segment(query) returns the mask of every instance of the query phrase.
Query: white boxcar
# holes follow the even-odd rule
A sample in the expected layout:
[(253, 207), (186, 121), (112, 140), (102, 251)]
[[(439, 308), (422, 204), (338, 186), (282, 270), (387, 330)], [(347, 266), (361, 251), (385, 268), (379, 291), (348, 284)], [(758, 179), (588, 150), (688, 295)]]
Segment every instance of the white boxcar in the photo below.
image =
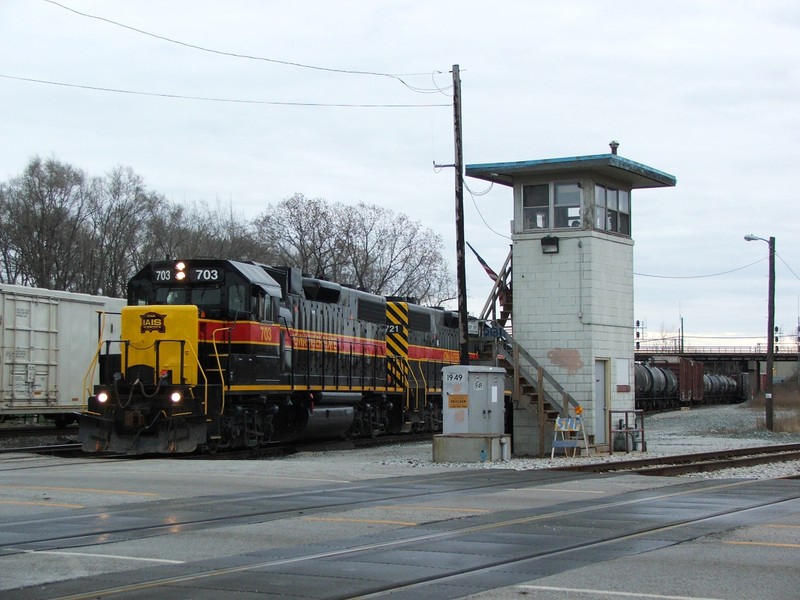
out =
[[(80, 411), (86, 400), (83, 382), (97, 350), (102, 328), (103, 339), (119, 338), (120, 310), (127, 303), (122, 299), (4, 284), (0, 284), (0, 349), (2, 353), (2, 368), (0, 372), (0, 420), (14, 416), (31, 415), (43, 415), (61, 425), (71, 422), (75, 411)], [(95, 371), (94, 380), (86, 382), (90, 389), (99, 376)]]

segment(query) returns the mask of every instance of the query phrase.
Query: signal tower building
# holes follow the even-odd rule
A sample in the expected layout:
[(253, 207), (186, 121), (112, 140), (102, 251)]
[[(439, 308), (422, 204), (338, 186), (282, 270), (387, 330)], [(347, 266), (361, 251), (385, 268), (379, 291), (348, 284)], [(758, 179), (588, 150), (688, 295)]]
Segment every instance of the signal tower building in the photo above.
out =
[[(584, 425), (591, 444), (599, 450), (609, 447), (609, 411), (635, 409), (634, 374), (633, 192), (638, 189), (676, 186), (676, 177), (617, 155), (617, 142), (612, 142), (609, 154), (513, 162), (466, 165), (466, 175), (510, 187), (513, 191), (512, 247), (510, 284), (512, 303), (513, 340), (530, 355), (582, 406)], [(515, 454), (538, 454), (543, 446), (536, 411), (515, 397), (513, 442)]]

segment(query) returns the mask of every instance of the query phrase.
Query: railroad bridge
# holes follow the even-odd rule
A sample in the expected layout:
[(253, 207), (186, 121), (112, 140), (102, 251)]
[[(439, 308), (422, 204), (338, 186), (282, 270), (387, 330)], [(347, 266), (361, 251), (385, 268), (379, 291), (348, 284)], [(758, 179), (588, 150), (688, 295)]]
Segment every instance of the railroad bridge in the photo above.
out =
[[(766, 373), (767, 353), (758, 348), (743, 346), (693, 347), (689, 346), (682, 350), (670, 349), (640, 349), (635, 352), (635, 362), (658, 362), (666, 360), (683, 358), (702, 363), (711, 371), (725, 371), (733, 373), (749, 373), (750, 395), (762, 391)], [(777, 348), (773, 355), (775, 377), (777, 381), (791, 377), (800, 377), (800, 349), (793, 349), (784, 346)]]

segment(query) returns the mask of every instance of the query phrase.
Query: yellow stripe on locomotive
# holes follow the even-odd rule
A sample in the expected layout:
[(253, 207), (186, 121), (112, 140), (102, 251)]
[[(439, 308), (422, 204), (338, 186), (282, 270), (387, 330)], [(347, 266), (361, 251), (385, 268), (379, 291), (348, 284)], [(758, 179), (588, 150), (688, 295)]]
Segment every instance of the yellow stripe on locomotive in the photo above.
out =
[(387, 371), (389, 387), (405, 389), (409, 387), (408, 382), (409, 321), (408, 312), (408, 303), (387, 301), (386, 306), (386, 316), (387, 320), (386, 335)]
[(129, 306), (122, 308), (121, 325), (121, 336), (123, 340), (122, 355), (123, 370), (141, 366), (152, 367), (154, 380), (143, 383), (156, 383), (156, 379), (163, 379), (165, 374), (171, 383), (193, 385), (198, 384), (198, 372), (197, 357), (199, 322), (197, 307), (192, 305), (150, 305), (146, 306)]

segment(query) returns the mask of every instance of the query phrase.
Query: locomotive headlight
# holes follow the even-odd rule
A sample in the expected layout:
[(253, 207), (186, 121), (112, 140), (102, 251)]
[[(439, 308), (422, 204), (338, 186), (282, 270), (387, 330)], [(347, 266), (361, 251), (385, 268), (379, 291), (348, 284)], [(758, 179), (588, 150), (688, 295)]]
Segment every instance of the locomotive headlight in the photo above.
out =
[(180, 261), (175, 264), (175, 279), (178, 281), (182, 281), (186, 279), (187, 275), (185, 271), (186, 267), (185, 262)]
[(182, 394), (178, 391), (173, 391), (169, 396), (171, 401), (176, 404), (180, 402), (182, 399)]
[(97, 401), (102, 404), (108, 401), (109, 397), (108, 393), (104, 391), (100, 392), (96, 395), (96, 397)]

